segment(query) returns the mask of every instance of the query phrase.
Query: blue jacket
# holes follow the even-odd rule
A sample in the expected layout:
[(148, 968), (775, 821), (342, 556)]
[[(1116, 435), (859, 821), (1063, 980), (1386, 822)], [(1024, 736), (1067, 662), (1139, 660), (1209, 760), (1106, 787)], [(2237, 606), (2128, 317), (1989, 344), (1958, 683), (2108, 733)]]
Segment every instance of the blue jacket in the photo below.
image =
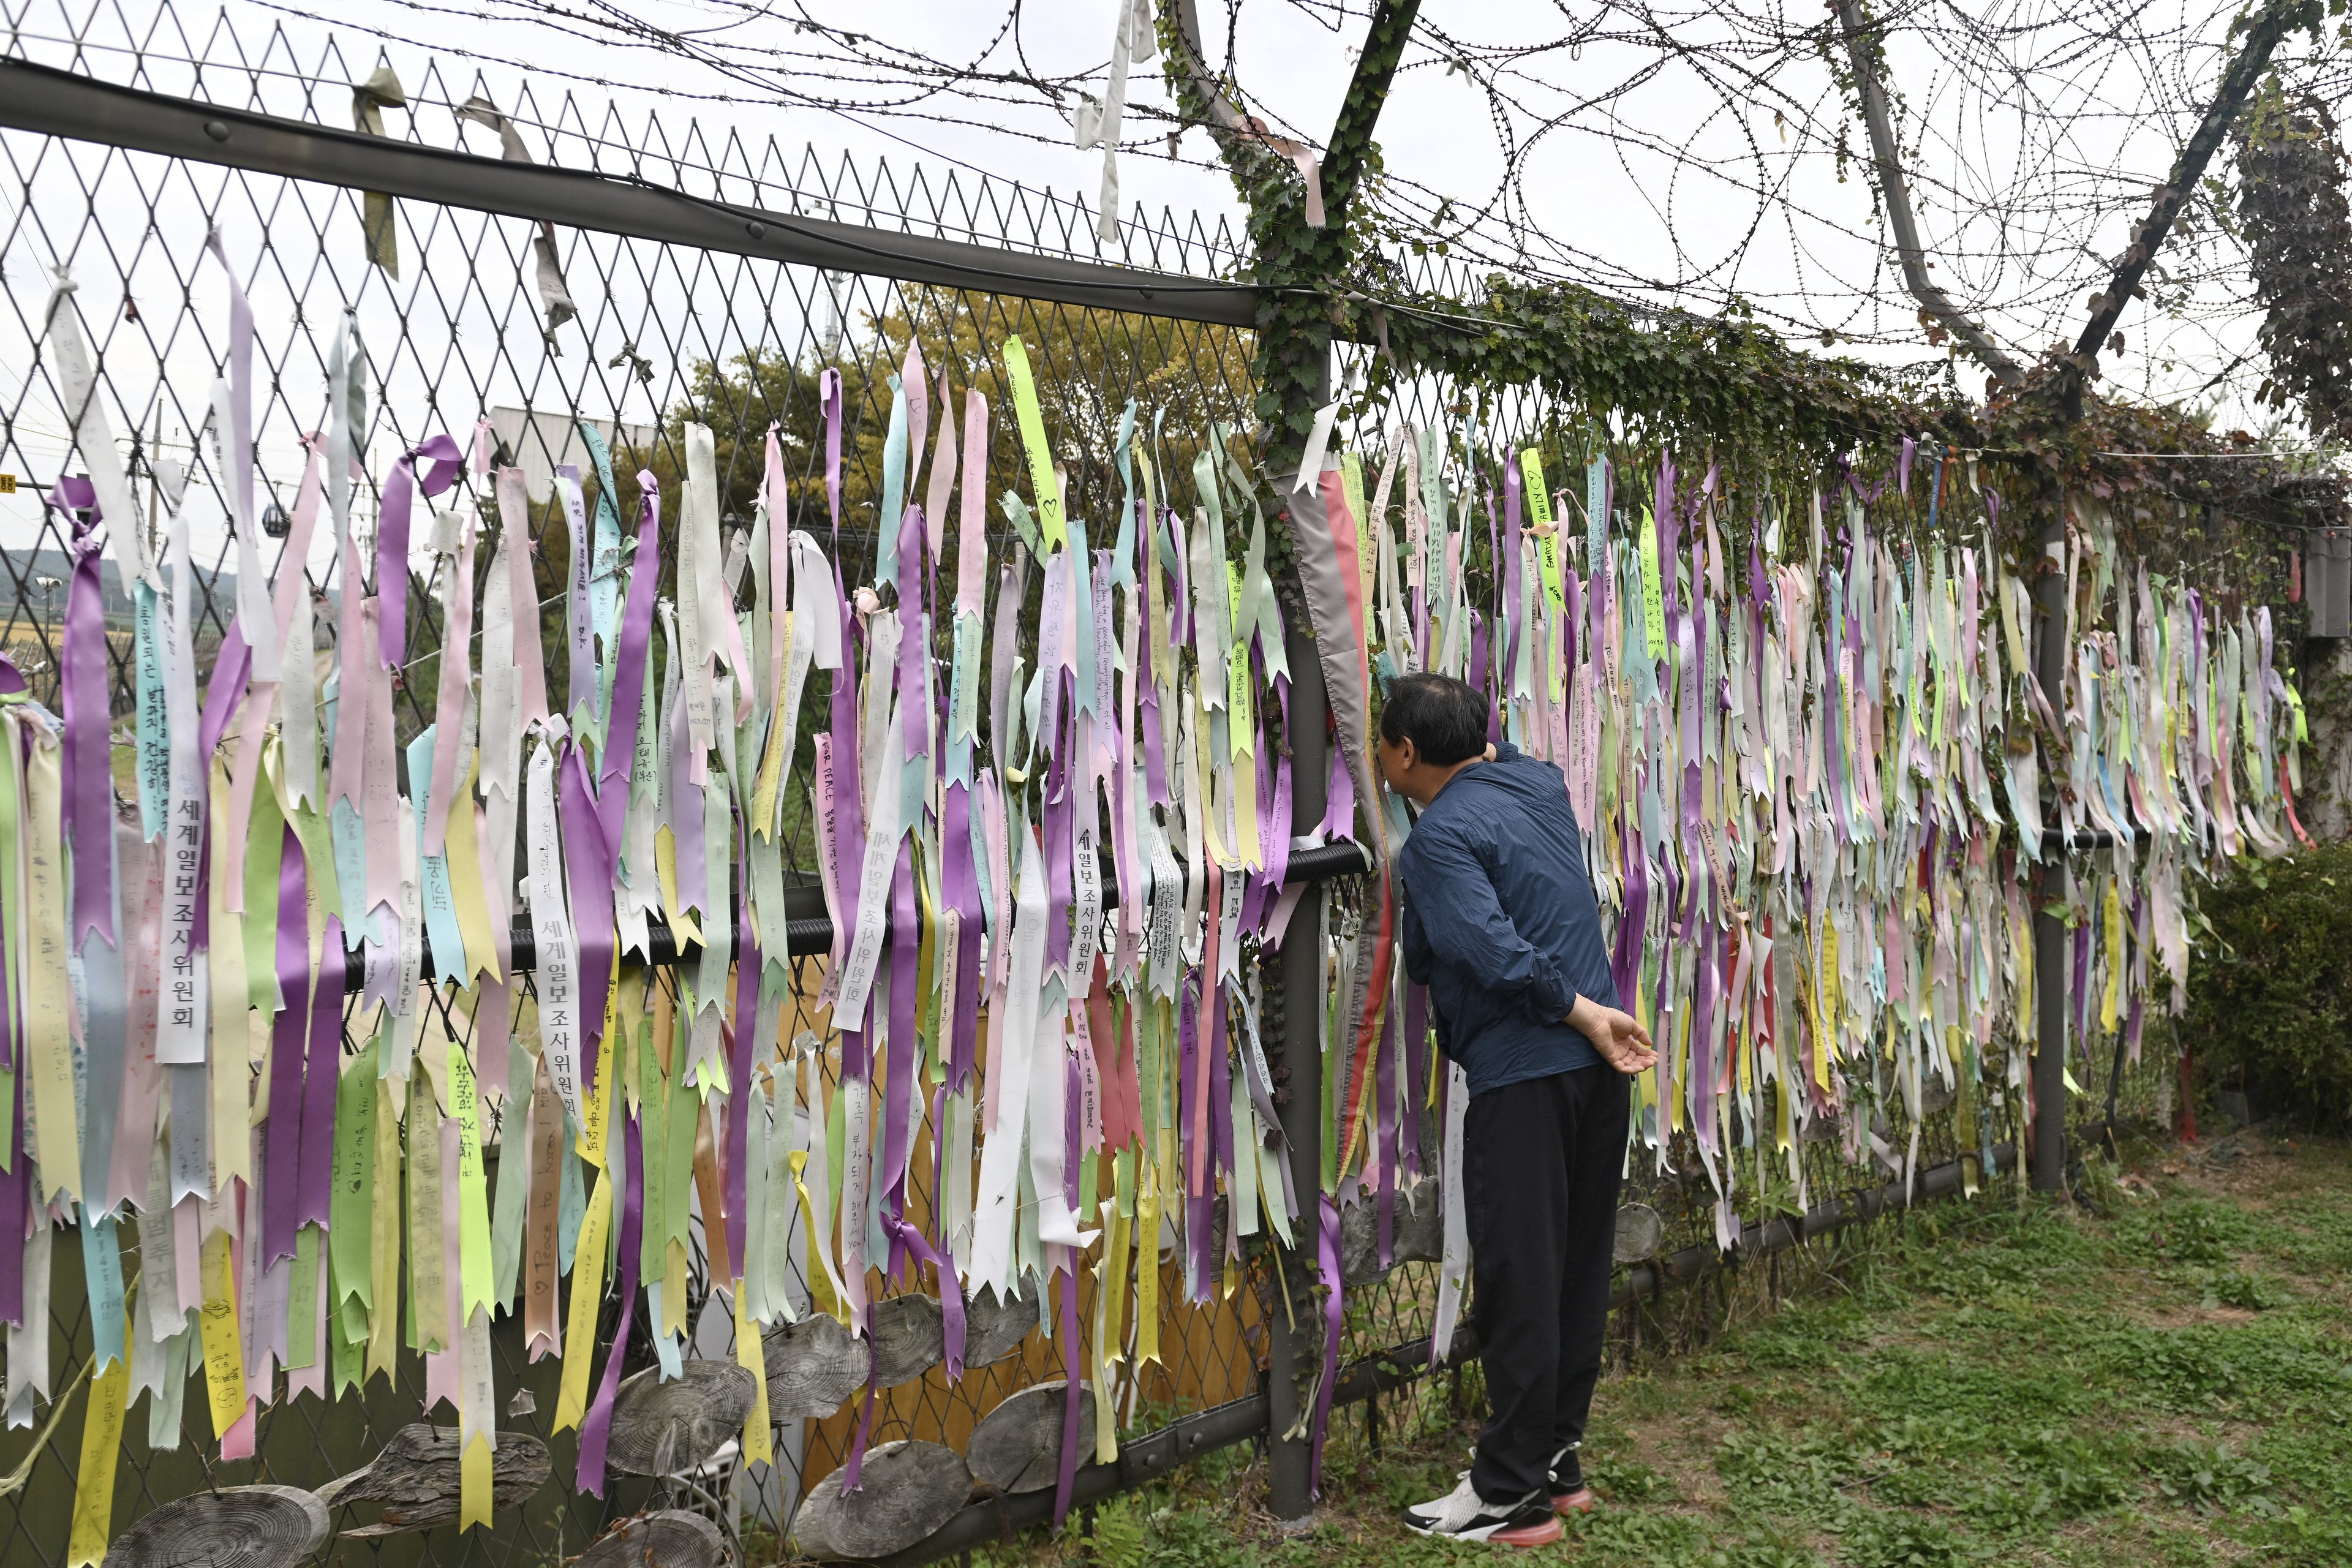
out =
[(1408, 976), (1429, 986), (1441, 1048), (1464, 1068), (1473, 1096), (1596, 1064), (1600, 1059), (1587, 1038), (1562, 1021), (1580, 994), (1612, 1007), (1619, 1005), (1581, 842), (1559, 769), (1503, 743), (1493, 760), (1457, 773), (1420, 816), (1397, 858), (1404, 891), (1402, 938)]

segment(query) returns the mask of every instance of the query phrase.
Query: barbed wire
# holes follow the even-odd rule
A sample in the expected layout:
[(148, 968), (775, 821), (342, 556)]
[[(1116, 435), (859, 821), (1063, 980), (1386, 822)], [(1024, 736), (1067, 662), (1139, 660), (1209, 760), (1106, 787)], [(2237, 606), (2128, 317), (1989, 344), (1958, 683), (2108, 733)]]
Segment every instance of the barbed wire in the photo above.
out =
[[(1926, 331), (1890, 258), (1837, 11), (1774, 0), (1549, 0), (1422, 13), (1399, 70), (1398, 98), (1465, 90), (1478, 100), (1492, 145), (1479, 178), (1445, 190), (1390, 170), (1367, 193), (1383, 234), (1417, 239), (1469, 278), (1485, 269), (1582, 283), (1633, 300), (1709, 312), (1735, 309), (1819, 342), (1916, 355)], [(1916, 212), (1940, 285), (2023, 360), (2074, 334), (2084, 307), (2225, 67), (2237, 0), (1885, 0), (1870, 21)], [(1066, 148), (1080, 97), (1102, 92), (1112, 16), (1103, 5), (1099, 58), (1051, 37), (1023, 0), (965, 14), (971, 45), (953, 54), (898, 8), (866, 8), (852, 27), (821, 0), (700, 0), (688, 11), (598, 0), (478, 0), (470, 7), (386, 0), (402, 10), (548, 30), (660, 70), (666, 91), (706, 72), (733, 100), (822, 110), (920, 148), (928, 127)], [(2199, 191), (2158, 262), (2108, 381), (2152, 397), (2243, 403), (2262, 371), (2244, 261), (2225, 202)], [(1215, 170), (1213, 149), (1177, 110), (1151, 63), (1135, 67), (1124, 115), (1122, 153)], [(1278, 68), (1245, 58), (1241, 0), (1225, 0), (1202, 47), (1227, 63), (1234, 95), (1278, 132), (1312, 143), (1320, 132), (1284, 114)], [(1592, 234), (1574, 221), (1558, 175), (1563, 154), (1583, 171), (1604, 158), (1655, 232)], [(2352, 89), (2352, 68), (2329, 42), (2296, 45), (2280, 68), (2331, 106)], [(1280, 0), (1279, 9), (1336, 40), (1361, 35), (1370, 0)]]

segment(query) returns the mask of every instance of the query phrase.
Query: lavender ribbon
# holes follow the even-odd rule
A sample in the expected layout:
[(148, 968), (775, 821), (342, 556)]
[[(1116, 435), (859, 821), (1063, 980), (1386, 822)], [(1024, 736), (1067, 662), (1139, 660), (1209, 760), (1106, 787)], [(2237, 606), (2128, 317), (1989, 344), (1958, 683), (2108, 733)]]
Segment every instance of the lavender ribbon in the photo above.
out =
[(622, 618), (611, 708), (600, 764), (601, 779), (594, 795), (594, 809), (605, 844), (616, 851), (624, 839), (631, 775), (641, 712), (658, 579), (659, 494), (653, 474), (641, 470), (638, 476), (642, 495), (635, 549)]
[[(405, 660), (409, 542), (415, 491), (420, 485), (428, 500), (446, 492), (463, 471), (464, 453), (455, 438), (444, 433), (403, 454), (384, 484), (376, 538), (376, 589), (382, 603), (379, 628), (379, 656), (384, 667), (398, 668)], [(420, 477), (417, 467), (420, 458), (430, 463)]]
[(85, 479), (63, 479), (45, 499), (47, 505), (67, 513), (71, 524), (73, 563), (62, 655), (64, 834), (72, 850), (73, 905), (69, 945), (79, 952), (89, 931), (96, 931), (110, 947), (118, 945), (113, 919), (113, 830), (106, 642), (100, 569), (101, 547), (95, 534), (100, 520), (93, 485)]

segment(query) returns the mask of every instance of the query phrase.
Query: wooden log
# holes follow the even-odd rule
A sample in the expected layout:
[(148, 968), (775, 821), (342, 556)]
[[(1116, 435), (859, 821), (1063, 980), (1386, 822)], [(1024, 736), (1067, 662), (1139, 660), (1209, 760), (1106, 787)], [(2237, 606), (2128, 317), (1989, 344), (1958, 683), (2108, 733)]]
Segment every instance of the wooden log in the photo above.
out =
[[(368, 1500), (383, 1505), (380, 1522), (343, 1531), (347, 1538), (371, 1538), (458, 1522), (461, 1508), (459, 1429), (420, 1423), (401, 1426), (366, 1467), (328, 1483), (314, 1495), (329, 1509)], [(493, 1507), (498, 1510), (517, 1507), (539, 1491), (551, 1471), (551, 1455), (543, 1441), (523, 1433), (499, 1433), (493, 1454)]]
[(837, 1469), (811, 1489), (796, 1518), (793, 1533), (800, 1554), (824, 1560), (869, 1560), (887, 1556), (929, 1538), (962, 1509), (971, 1489), (971, 1477), (961, 1456), (940, 1444), (908, 1439), (871, 1447), (864, 1457), (859, 1491), (843, 1493), (844, 1470)]
[(964, 1363), (968, 1369), (989, 1365), (1013, 1353), (1039, 1324), (1039, 1308), (1035, 1292), (1013, 1293), (1000, 1300), (992, 1287), (965, 1299), (966, 1338)]
[(728, 1568), (733, 1560), (723, 1533), (714, 1522), (692, 1512), (670, 1509), (641, 1515), (625, 1521), (590, 1544), (573, 1562), (573, 1568)]
[(836, 1320), (823, 1314), (814, 1314), (765, 1334), (762, 1343), (771, 1419), (779, 1421), (831, 1415), (851, 1394), (866, 1385), (872, 1359), (866, 1341), (852, 1336)]
[[(1024, 1388), (999, 1404), (974, 1428), (966, 1445), (966, 1460), (974, 1479), (1009, 1494), (1053, 1488), (1057, 1479), (1065, 1418), (1066, 1382), (1057, 1381)], [(1095, 1397), (1092, 1390), (1081, 1384), (1080, 1441), (1090, 1445), (1095, 1428)]]
[(874, 1309), (872, 1330), (873, 1381), (881, 1388), (891, 1388), (913, 1380), (944, 1359), (944, 1324), (941, 1305), (934, 1298), (912, 1292), (879, 1302)]
[(631, 1474), (659, 1477), (697, 1469), (728, 1442), (740, 1436), (757, 1397), (757, 1383), (750, 1370), (733, 1362), (700, 1359), (683, 1362), (680, 1377), (661, 1382), (659, 1366), (646, 1368), (623, 1381), (615, 1394), (607, 1452), (607, 1464)]
[(1622, 1205), (1617, 1213), (1613, 1246), (1613, 1260), (1620, 1264), (1639, 1262), (1653, 1257), (1663, 1241), (1664, 1221), (1655, 1209), (1647, 1205), (1634, 1203)]
[[(1423, 1179), (1400, 1186), (1396, 1197), (1391, 1241), (1391, 1265), (1439, 1261), (1443, 1252), (1443, 1228), (1437, 1181)], [(1368, 1283), (1388, 1273), (1379, 1263), (1377, 1194), (1368, 1194), (1350, 1207), (1341, 1209), (1341, 1264), (1344, 1282), (1350, 1287)]]
[(328, 1509), (310, 1492), (285, 1486), (253, 1485), (193, 1494), (157, 1506), (118, 1536), (104, 1557), (104, 1568), (289, 1568), (311, 1556), (328, 1537)]

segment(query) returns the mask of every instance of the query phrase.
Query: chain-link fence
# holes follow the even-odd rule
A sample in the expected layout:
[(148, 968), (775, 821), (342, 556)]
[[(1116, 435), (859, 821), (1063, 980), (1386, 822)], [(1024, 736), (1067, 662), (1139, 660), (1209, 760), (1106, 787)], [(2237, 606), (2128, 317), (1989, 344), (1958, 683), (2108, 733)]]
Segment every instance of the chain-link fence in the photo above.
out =
[[(1107, 245), (1086, 206), (989, 179), (854, 163), (658, 114), (627, 95), (543, 87), (280, 25), (241, 30), (224, 16), (26, 1), (9, 18), (8, 57), (220, 110), (202, 131), (225, 149), (242, 146), (257, 113), (336, 130), (358, 118), (372, 136), (606, 177), (608, 196), (648, 192), (735, 226), (747, 209), (803, 220), (839, 266), (476, 210), (457, 189), (445, 202), (152, 148), (169, 137), (120, 103), (120, 141), (0, 131), (14, 208), (0, 243), (7, 305), (0, 313), (0, 646), (46, 702), (55, 699), (71, 520), (45, 502), (72, 448), (54, 358), (42, 348), (55, 289), (68, 281), (99, 363), (99, 405), (129, 454), (146, 529), (160, 532), (173, 467), (190, 472), (184, 503), (205, 593), (195, 617), (199, 665), (209, 664), (235, 609), (236, 552), (217, 501), (207, 394), (223, 355), (228, 290), (208, 232), (252, 300), (257, 328), (256, 458), (268, 533), (290, 510), (327, 398), (328, 341), (348, 314), (365, 350), (367, 405), (353, 531), (371, 541), (380, 481), (429, 437), (475, 431), (527, 474), (542, 616), (557, 626), (571, 567), (554, 476), (577, 467), (592, 511), (644, 468), (675, 494), (688, 422), (712, 427), (727, 535), (749, 529), (766, 432), (777, 427), (790, 469), (791, 525), (834, 541), (845, 581), (864, 581), (877, 542), (853, 520), (875, 515), (894, 372), (911, 339), (945, 384), (983, 391), (994, 411), (990, 468), (1000, 479), (1022, 468), (996, 345), (1022, 336), (1067, 472), (1070, 515), (1108, 516), (1117, 487), (1112, 435), (1129, 398), (1150, 416), (1156, 468), (1186, 474), (1210, 426), (1252, 419), (1250, 310), (1229, 289), (1242, 253), (1224, 227), (1133, 215)], [(633, 1509), (681, 1502), (721, 1514), (753, 1563), (778, 1553), (803, 1489), (842, 1465), (863, 1414), (855, 1402), (827, 1419), (786, 1425), (776, 1464), (615, 1485), (604, 1502), (552, 1484), (488, 1530), (341, 1542), (344, 1562), (554, 1562)], [(1111, 1394), (1145, 1473), (1206, 1443), (1265, 1433), (1267, 1341), (1276, 1321), (1312, 1321), (1300, 1260), (1260, 1251), (1205, 1304), (1164, 1310), (1158, 1366), (1128, 1358)], [(266, 1410), (252, 1461), (209, 1460), (198, 1409), (173, 1444), (132, 1418), (118, 1483), (117, 1522), (204, 1487), (268, 1479), (313, 1489), (360, 1466), (425, 1406), (422, 1363), (404, 1353), (397, 1378), (354, 1401), (287, 1400)], [(1438, 1296), (1433, 1266), (1410, 1262), (1348, 1293), (1342, 1396), (1391, 1388), (1425, 1361)], [(1034, 1338), (1017, 1355), (950, 1382), (939, 1369), (875, 1396), (868, 1436), (960, 1442), (1010, 1392), (1060, 1374), (1060, 1348)], [(73, 1489), (71, 1422), (34, 1460), (31, 1485), (1, 1506), (0, 1562), (61, 1564)], [(572, 1473), (572, 1438), (551, 1433), (557, 1362), (530, 1362), (511, 1318), (493, 1336), (502, 1428), (548, 1438), (559, 1483)], [(1663, 1177), (1639, 1164), (1630, 1193), (1666, 1222), (1643, 1254), (1713, 1242), (1716, 1192), (1696, 1166)], [(402, 742), (432, 721), (442, 627), (423, 555), (412, 562), (413, 637), (398, 695)], [(1592, 433), (1559, 427), (1532, 394), (1480, 410), (1493, 440), (1580, 465)], [(128, 596), (105, 566), (121, 783), (129, 785), (135, 690)], [(1894, 1093), (1874, 1131), (1913, 1170), (1961, 1153), (1950, 1110), (1937, 1106), (1916, 1143)], [(53, 1365), (79, 1365), (89, 1340), (79, 1262), (60, 1257), (53, 1299)], [(732, 1357), (734, 1321), (703, 1279), (699, 1222), (689, 1314), (695, 1354)], [(1448, 425), (1466, 412), (1464, 389), (1408, 377), (1391, 413), (1407, 425)], [(843, 501), (837, 535), (827, 491), (819, 373), (843, 383)], [(1801, 1152), (1814, 1204), (1862, 1181), (1854, 1150), (1824, 1142)], [(788, 817), (786, 878), (814, 900), (817, 872), (810, 823)], [(306, 564), (312, 592), (331, 610), (345, 588), (325, 541)], [(782, 1082), (777, 1117), (823, 1113), (821, 1102)], [(469, 471), (439, 504), (496, 506)], [(813, 1001), (788, 1021), (785, 1037), (830, 1028)], [(1342, 384), (1360, 384), (1370, 345), (1341, 351)], [(1785, 1210), (1796, 1194), (1760, 1181), (1742, 1193)], [(653, 1343), (640, 1321), (625, 1364), (652, 1364)], [(814, 959), (796, 958), (800, 997), (814, 998)], [(1335, 883), (1335, 909), (1361, 907), (1363, 887)], [(442, 1000), (455, 1038), (470, 1042), (472, 1020)], [(809, 1301), (795, 1217), (793, 1289)], [(806, 797), (805, 741), (786, 798)], [(1010, 551), (1013, 529), (992, 516), (991, 542)], [(1181, 1298), (1172, 1261), (1160, 1300)], [(1997, 1136), (2017, 1142), (2011, 1104)]]
[[(444, 431), (467, 440), (476, 422), (528, 478), (542, 612), (553, 625), (571, 567), (554, 472), (578, 466), (593, 511), (604, 488), (648, 468), (675, 494), (688, 421), (714, 429), (727, 534), (749, 527), (765, 433), (778, 426), (791, 467), (792, 523), (830, 542), (847, 582), (870, 574), (872, 531), (829, 518), (817, 373), (836, 370), (843, 384), (842, 516), (874, 515), (893, 373), (911, 336), (945, 382), (981, 389), (997, 413), (990, 458), (1000, 477), (1020, 467), (996, 346), (1015, 332), (1027, 343), (1047, 422), (1066, 437), (1072, 514), (1109, 511), (1110, 435), (1127, 398), (1165, 415), (1156, 455), (1164, 472), (1187, 471), (1211, 423), (1248, 420), (1250, 336), (1239, 327), (898, 281), (881, 270), (824, 269), (495, 216), (418, 199), (372, 197), (362, 190), (13, 131), (0, 139), (16, 203), (0, 255), (9, 300), (0, 326), (21, 379), (0, 395), (0, 468), (16, 479), (1, 500), (0, 644), (44, 703), (56, 701), (71, 517), (46, 502), (71, 447), (53, 357), (41, 352), (53, 287), (68, 278), (100, 369), (99, 405), (127, 448), (147, 528), (160, 535), (159, 474), (181, 465), (202, 595), (195, 616), (198, 664), (208, 667), (235, 612), (236, 552), (215, 497), (218, 448), (205, 401), (225, 348), (226, 283), (202, 240), (216, 228), (257, 321), (256, 458), (266, 532), (281, 537), (326, 401), (328, 336), (348, 312), (365, 348), (368, 412), (352, 529), (368, 550), (382, 482), (400, 456)], [(253, 40), (219, 19), (103, 8), (19, 12), (8, 52), (123, 85), (272, 116), (337, 124), (355, 83), (404, 74), (389, 134), (496, 155), (509, 128), (531, 161), (779, 213), (994, 247), (1015, 279), (1026, 256), (1101, 255), (1090, 211), (999, 182), (832, 162), (570, 93), (543, 102), (529, 80), (451, 79), (431, 58), (349, 57), (332, 36), (303, 47), (284, 28)], [(842, 1465), (862, 1418), (872, 1444), (916, 1435), (960, 1447), (980, 1417), (1015, 1389), (1061, 1375), (1058, 1348), (1035, 1336), (1011, 1358), (951, 1382), (939, 1370), (781, 1434), (778, 1463), (645, 1483), (616, 1477), (606, 1502), (551, 1484), (485, 1532), (395, 1535), (335, 1548), (348, 1562), (554, 1562), (636, 1509), (682, 1504), (721, 1513), (752, 1562), (777, 1555), (802, 1491)], [(312, 1489), (359, 1468), (427, 1405), (422, 1361), (404, 1352), (396, 1378), (355, 1401), (286, 1400), (263, 1410), (253, 1460), (211, 1459), (200, 1398), (174, 1445), (132, 1418), (118, 1481), (118, 1526), (163, 1501), (216, 1486), (269, 1480)], [(1122, 1374), (1112, 1397), (1129, 1434), (1260, 1394), (1269, 1299), (1262, 1256), (1204, 1306), (1183, 1304), (1180, 1267), (1165, 1265), (1160, 1363)], [(0, 1559), (62, 1563), (79, 1448), (70, 1420), (34, 1459), (30, 1485), (5, 1504)], [(527, 1361), (519, 1326), (505, 1319), (493, 1336), (501, 1428), (549, 1438), (558, 1481), (572, 1474), (573, 1437), (551, 1432), (558, 1363)], [(1226, 233), (1135, 220), (1111, 261), (1206, 279), (1234, 268)], [(397, 685), (402, 743), (432, 721), (442, 626), (424, 557), (412, 563), (412, 658)], [(106, 565), (119, 781), (128, 789), (136, 697), (129, 596)], [(80, 1365), (90, 1343), (79, 1268), (60, 1252), (53, 1300), (53, 1365)], [(698, 1210), (690, 1317), (693, 1354), (732, 1359), (734, 1323), (709, 1289)], [(787, 879), (814, 890), (817, 877), (808, 823), (788, 817)], [(330, 614), (344, 586), (324, 547), (307, 563), (311, 591)], [(439, 505), (496, 507), (469, 470)], [(653, 1365), (654, 1348), (640, 1314), (624, 1365)], [(805, 1251), (794, 1216), (792, 1290), (806, 1308)], [(472, 1019), (439, 1001), (458, 1045), (471, 1046)], [(796, 996), (814, 997), (815, 959), (797, 958)], [(830, 1021), (795, 1008), (785, 1038)], [(787, 799), (807, 794), (805, 741)], [(595, 465), (583, 426), (602, 437), (610, 467)], [(1003, 552), (1016, 535), (992, 518), (991, 542)], [(599, 1341), (617, 1330), (618, 1301), (607, 1301)], [(779, 1115), (810, 1114), (784, 1094)], [(932, 1189), (919, 1163), (909, 1191)]]

